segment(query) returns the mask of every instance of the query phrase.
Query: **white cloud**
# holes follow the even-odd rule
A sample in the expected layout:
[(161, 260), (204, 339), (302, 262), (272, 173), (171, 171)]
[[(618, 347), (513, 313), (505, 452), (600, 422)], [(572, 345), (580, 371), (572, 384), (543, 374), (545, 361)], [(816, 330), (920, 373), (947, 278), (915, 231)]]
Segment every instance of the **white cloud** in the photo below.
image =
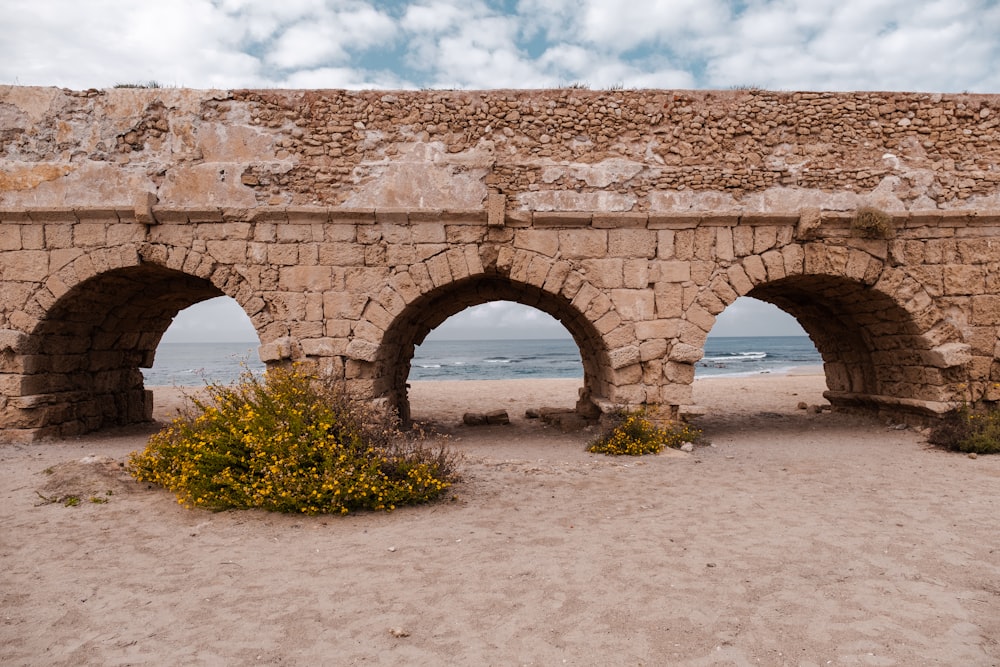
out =
[(994, 65), (1000, 56), (1000, 48), (995, 37), (1000, 31), (1000, 9), (992, 2), (905, 2), (901, 0), (817, 0), (807, 3), (785, 2), (754, 2), (736, 19), (730, 31), (720, 31), (708, 39), (705, 55), (706, 83), (717, 88), (750, 83), (776, 89), (861, 90), (990, 90), (997, 80)]
[(400, 22), (402, 28), (413, 33), (425, 33), (429, 35), (434, 35), (446, 32), (458, 25), (468, 16), (468, 11), (464, 10), (452, 3), (443, 1), (438, 1), (427, 3), (420, 3), (408, 6)]
[(56, 85), (79, 88), (111, 86), (116, 83), (155, 80), (165, 84), (202, 87), (231, 86), (257, 81), (257, 59), (237, 49), (239, 36), (232, 33), (230, 19), (209, 3), (202, 0), (178, 0), (173, 3), (138, 3), (103, 0), (85, 3), (63, 0), (28, 2), (5, 0), (3, 13), (5, 20), (0, 46), (5, 56), (0, 63), (0, 81), (30, 85)]
[(990, 92), (1000, 87), (1000, 4), (992, 0), (750, 0), (741, 4), (719, 0), (653, 0), (625, 3), (615, 0), (521, 0), (511, 12), (498, 0), (421, 0), (391, 4), (369, 0), (178, 0), (167, 4), (126, 0), (0, 0), (4, 24), (0, 32), (0, 82), (84, 88), (150, 80), (188, 87), (263, 87), (320, 81), (353, 87), (422, 86), (475, 88), (556, 86), (583, 81), (594, 87), (725, 87), (753, 84), (772, 89), (899, 90)]
[(721, 337), (769, 336), (795, 336), (806, 335), (803, 329), (793, 317), (772, 304), (748, 297), (740, 297), (716, 317), (716, 323), (710, 332), (710, 336)]
[(402, 22), (410, 31), (409, 63), (411, 67), (428, 72), (428, 85), (438, 87), (480, 88), (537, 87), (551, 84), (549, 80), (518, 46), (519, 24), (517, 17), (498, 14), (481, 2), (457, 5), (439, 2), (432, 6), (441, 10), (433, 19), (421, 6), (407, 13)]
[(368, 72), (348, 67), (320, 67), (322, 68), (296, 70), (276, 84), (280, 87), (285, 88), (320, 89), (385, 90), (397, 90), (407, 88), (412, 88), (412, 84), (396, 76), (390, 72)]
[(163, 336), (161, 342), (173, 343), (192, 342), (259, 342), (257, 334), (249, 318), (236, 301), (228, 297), (217, 297), (193, 305), (181, 311)]
[(483, 304), (469, 308), (451, 317), (429, 334), (426, 340), (460, 340), (497, 339), (570, 338), (569, 333), (562, 324), (547, 314), (533, 307), (506, 301), (497, 301)]
[(396, 33), (396, 24), (390, 17), (366, 5), (339, 11), (326, 11), (303, 15), (297, 23), (285, 29), (270, 47), (266, 58), (268, 62), (285, 69), (349, 63), (353, 50), (364, 50), (388, 42)]
[(690, 40), (700, 35), (714, 32), (727, 22), (728, 11), (723, 3), (713, 0), (653, 0), (646, 2), (621, 2), (617, 0), (587, 0), (582, 9), (581, 29), (585, 40), (617, 52), (630, 50), (645, 42), (661, 42), (667, 40)]

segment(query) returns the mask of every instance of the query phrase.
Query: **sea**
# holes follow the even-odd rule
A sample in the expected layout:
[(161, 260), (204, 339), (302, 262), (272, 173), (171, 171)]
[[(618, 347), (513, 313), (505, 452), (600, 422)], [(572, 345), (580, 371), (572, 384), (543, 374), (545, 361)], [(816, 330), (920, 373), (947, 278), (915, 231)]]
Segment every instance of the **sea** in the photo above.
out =
[[(417, 347), (411, 365), (410, 380), (487, 380), (545, 378), (582, 378), (583, 371), (578, 348), (571, 339), (428, 341)], [(257, 356), (256, 343), (163, 343), (158, 347), (153, 368), (143, 370), (146, 386), (198, 386), (209, 382), (226, 384), (236, 381), (243, 372), (262, 373), (264, 366)], [(696, 365), (696, 377), (753, 375), (770, 373), (783, 374), (797, 367), (822, 365), (821, 357), (808, 336), (783, 336), (779, 337), (709, 337), (706, 342), (705, 355)]]

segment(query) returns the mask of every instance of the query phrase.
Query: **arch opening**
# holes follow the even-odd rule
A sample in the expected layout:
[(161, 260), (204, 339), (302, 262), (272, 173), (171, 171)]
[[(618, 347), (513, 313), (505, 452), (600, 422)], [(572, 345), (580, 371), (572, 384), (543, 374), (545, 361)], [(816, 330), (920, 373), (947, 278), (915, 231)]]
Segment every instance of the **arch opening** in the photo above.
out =
[(696, 363), (696, 377), (739, 376), (788, 372), (799, 367), (817, 367), (821, 372), (822, 360), (811, 339), (795, 318), (773, 304), (750, 297), (740, 297), (717, 316), (716, 322), (706, 339), (703, 358)]
[(408, 382), (416, 347), (424, 341), (428, 334), (454, 315), (470, 307), (497, 301), (510, 301), (535, 308), (552, 317), (564, 327), (579, 351), (583, 374), (577, 412), (592, 417), (600, 416), (596, 402), (607, 395), (611, 380), (608, 356), (601, 336), (592, 323), (567, 300), (547, 292), (538, 287), (499, 276), (481, 275), (463, 279), (428, 292), (408, 305), (385, 333), (375, 368), (375, 395), (385, 396), (398, 411), (405, 424), (411, 421)]
[(226, 295), (194, 303), (178, 312), (160, 340), (152, 367), (142, 370), (146, 386), (195, 386), (210, 383), (233, 384), (246, 371), (257, 373), (266, 370), (257, 353), (260, 342), (252, 322), (235, 299)]
[[(583, 421), (573, 412), (583, 378), (583, 372), (580, 352), (568, 331), (557, 321), (540, 310), (507, 301), (492, 301), (468, 308), (448, 319), (416, 347), (408, 380), (410, 408), (414, 421), (424, 423), (443, 419), (456, 424), (467, 413), (487, 422), (486, 415), (493, 413), (492, 419), (517, 421), (527, 410), (543, 408), (532, 415), (565, 428), (583, 425)], [(489, 381), (488, 395), (471, 391), (483, 387), (473, 381)], [(433, 401), (436, 407), (432, 410), (428, 407)], [(453, 400), (440, 400), (447, 395)]]
[(222, 291), (208, 280), (153, 264), (143, 264), (113, 270), (91, 277), (71, 289), (54, 303), (19, 347), (19, 405), (11, 422), (14, 428), (30, 433), (33, 438), (70, 436), (110, 427), (152, 421), (153, 395), (145, 387), (141, 369), (152, 367), (160, 340), (178, 312), (195, 303), (223, 295)]
[(968, 374), (965, 364), (944, 360), (936, 349), (941, 343), (960, 340), (958, 332), (940, 318), (928, 299), (925, 305), (913, 312), (889, 294), (856, 280), (837, 276), (807, 274), (791, 276), (757, 285), (746, 295), (774, 305), (795, 318), (810, 338), (821, 356), (827, 388), (823, 395), (837, 408), (886, 412), (898, 416), (906, 414), (933, 416), (948, 410)]

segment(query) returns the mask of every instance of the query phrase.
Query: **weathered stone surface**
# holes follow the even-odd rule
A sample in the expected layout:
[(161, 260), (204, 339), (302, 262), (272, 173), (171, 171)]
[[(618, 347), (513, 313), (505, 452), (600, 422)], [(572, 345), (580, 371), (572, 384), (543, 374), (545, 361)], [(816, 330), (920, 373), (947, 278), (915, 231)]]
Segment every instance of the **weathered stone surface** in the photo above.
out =
[[(151, 361), (158, 340), (181, 307), (226, 294), (243, 306), (261, 337), (260, 356), (272, 366), (302, 360), (346, 380), (353, 390), (407, 409), (406, 369), (414, 346), (449, 316), (475, 304), (507, 299), (539, 307), (564, 323), (580, 346), (586, 396), (577, 407), (658, 404), (672, 414), (689, 408), (694, 369), (716, 316), (743, 294), (773, 302), (798, 318), (823, 353), (831, 400), (839, 406), (935, 414), (958, 401), (1000, 401), (1000, 179), (980, 165), (1000, 164), (999, 97), (886, 93), (776, 93), (764, 91), (424, 91), (418, 92), (133, 90), (88, 93), (0, 86), (0, 103), (18, 120), (0, 128), (0, 387), (6, 433), (74, 433), (149, 418), (137, 366)], [(875, 205), (886, 211), (896, 234), (891, 240), (865, 237), (850, 227), (856, 208)]]

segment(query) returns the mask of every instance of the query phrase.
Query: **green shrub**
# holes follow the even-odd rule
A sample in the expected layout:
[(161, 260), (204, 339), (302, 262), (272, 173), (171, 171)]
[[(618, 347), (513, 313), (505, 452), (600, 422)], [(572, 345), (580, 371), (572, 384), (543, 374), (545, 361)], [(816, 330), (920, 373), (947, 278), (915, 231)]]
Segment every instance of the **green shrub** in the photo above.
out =
[(1000, 409), (994, 408), (975, 412), (967, 406), (948, 414), (931, 432), (928, 441), (932, 444), (955, 451), (980, 454), (991, 454), (1000, 453)]
[(644, 411), (622, 411), (617, 414), (611, 427), (597, 439), (588, 445), (587, 451), (612, 455), (628, 455), (635, 456), (661, 452), (665, 447), (678, 448), (685, 442), (692, 442), (702, 435), (700, 430), (684, 422), (675, 422), (665, 428), (659, 428), (646, 418)]
[(145, 449), (130, 456), (130, 471), (136, 479), (161, 485), (175, 493), (180, 504), (217, 510), (236, 508), (259, 508), (271, 511), (305, 513), (345, 513), (356, 510), (390, 510), (400, 505), (422, 503), (438, 498), (456, 478), (455, 457), (442, 448), (427, 448), (420, 439), (401, 433), (394, 413), (351, 398), (341, 383), (319, 378), (294, 370), (269, 370), (262, 379), (246, 372), (235, 386), (209, 385), (207, 401), (194, 400), (195, 410), (174, 420), (167, 428), (152, 436)]
[(117, 83), (112, 87), (120, 89), (159, 89), (163, 87), (160, 83), (154, 80), (151, 80), (146, 82), (123, 82)]
[(858, 209), (852, 219), (851, 228), (856, 234), (864, 238), (873, 239), (888, 239), (895, 236), (895, 228), (892, 217), (887, 213), (871, 207), (863, 207)]

